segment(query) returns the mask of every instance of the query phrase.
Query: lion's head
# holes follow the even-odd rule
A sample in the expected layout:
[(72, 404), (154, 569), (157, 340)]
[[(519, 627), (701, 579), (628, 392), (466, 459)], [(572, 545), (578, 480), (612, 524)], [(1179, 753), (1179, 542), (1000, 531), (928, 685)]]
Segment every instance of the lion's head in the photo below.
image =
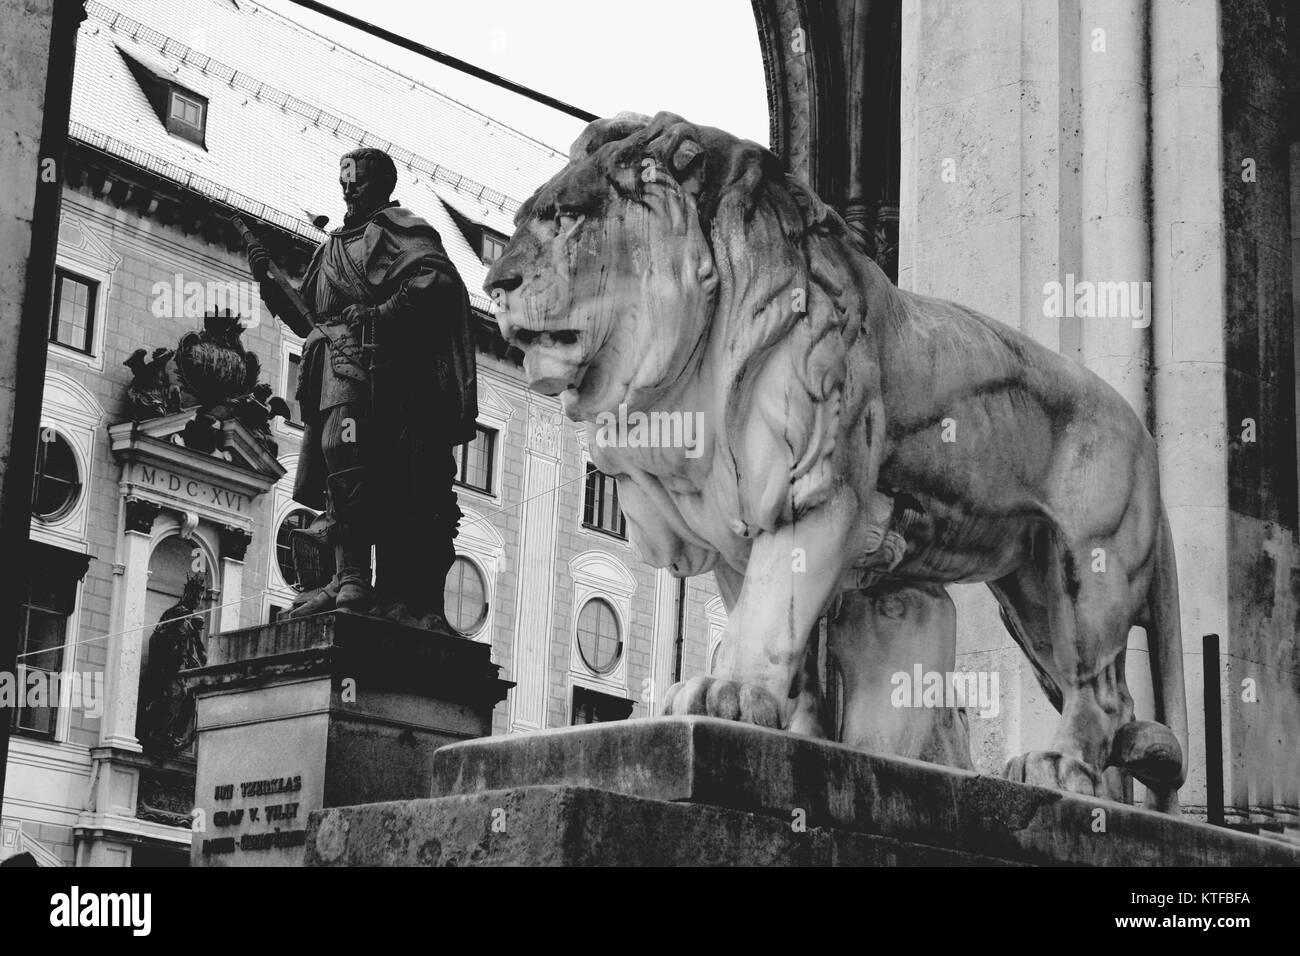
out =
[[(803, 185), (788, 177), (771, 151), (717, 129), (695, 125), (670, 113), (649, 118), (631, 113), (591, 123), (573, 144), (568, 164), (519, 209), (515, 233), (483, 285), (494, 299), (501, 335), (525, 352), (524, 372), (533, 390), (562, 397), (569, 418), (589, 422), (624, 403), (632, 410), (653, 407), (706, 360), (720, 364), (718, 380), (726, 390), (726, 418), (750, 409), (772, 419), (773, 444), (792, 467), (784, 495), (801, 476), (833, 451), (840, 412), (853, 416), (869, 379), (845, 375), (845, 355), (857, 337), (869, 292), (865, 271), (875, 269), (844, 222)], [(790, 343), (780, 379), (793, 387), (778, 389), (772, 416), (753, 404), (757, 362), (766, 362), (780, 343)], [(770, 475), (772, 451), (753, 449)], [(772, 491), (756, 489), (766, 512)], [(829, 417), (816, 406), (834, 403)], [(738, 474), (740, 485), (759, 476)], [(734, 430), (728, 420), (717, 431)]]

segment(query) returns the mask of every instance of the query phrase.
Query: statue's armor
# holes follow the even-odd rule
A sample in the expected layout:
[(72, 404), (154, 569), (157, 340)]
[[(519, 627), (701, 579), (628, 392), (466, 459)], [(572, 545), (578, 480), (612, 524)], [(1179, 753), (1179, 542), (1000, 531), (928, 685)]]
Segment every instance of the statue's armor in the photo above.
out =
[[(370, 403), (368, 363), (363, 360), (357, 333), (338, 321), (330, 321), (347, 307), (356, 303), (345, 298), (326, 278), (326, 269), (321, 269), (314, 275), (314, 281), (300, 291), (312, 306), (323, 324), (329, 326), (332, 336), (343, 341), (337, 344), (330, 343), (319, 329), (313, 330), (304, 341), (302, 366), (297, 399), (311, 401), (315, 395), (313, 411), (324, 411), (344, 403)], [(321, 259), (327, 262), (336, 257), (347, 256), (355, 262), (360, 258), (359, 252), (354, 255), (348, 246), (360, 246), (364, 232), (364, 226), (336, 235), (330, 235)]]

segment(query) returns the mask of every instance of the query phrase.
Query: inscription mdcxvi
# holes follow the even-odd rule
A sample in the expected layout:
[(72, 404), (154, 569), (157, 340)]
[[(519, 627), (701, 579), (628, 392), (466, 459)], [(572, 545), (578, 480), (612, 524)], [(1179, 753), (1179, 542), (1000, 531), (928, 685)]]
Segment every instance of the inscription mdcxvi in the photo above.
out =
[(248, 510), (248, 499), (244, 494), (217, 486), (207, 481), (185, 477), (158, 466), (147, 466), (142, 464), (137, 466), (137, 483), (171, 495), (239, 514), (246, 514)]

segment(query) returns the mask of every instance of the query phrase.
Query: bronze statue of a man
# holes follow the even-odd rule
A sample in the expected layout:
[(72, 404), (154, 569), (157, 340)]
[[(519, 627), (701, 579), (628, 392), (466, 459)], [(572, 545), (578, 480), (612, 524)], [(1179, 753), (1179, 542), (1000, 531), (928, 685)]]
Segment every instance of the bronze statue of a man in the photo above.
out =
[[(307, 536), (333, 547), (335, 575), (321, 587), (304, 594), (291, 613), (298, 616), (334, 608), (366, 612), (433, 629), (446, 628), (442, 600), (445, 577), (455, 555), (452, 543), (461, 514), (452, 485), (455, 474), (454, 447), (473, 438), (477, 412), (475, 359), (467, 291), (433, 227), (391, 199), (398, 177), (391, 157), (378, 149), (360, 148), (341, 157), (340, 179), (347, 218), (315, 251), (296, 295), (260, 244), (249, 243), (248, 258), (269, 309), (305, 339), (297, 394), (304, 426), (293, 498), (324, 513)], [(377, 562), (372, 590), (371, 545)]]

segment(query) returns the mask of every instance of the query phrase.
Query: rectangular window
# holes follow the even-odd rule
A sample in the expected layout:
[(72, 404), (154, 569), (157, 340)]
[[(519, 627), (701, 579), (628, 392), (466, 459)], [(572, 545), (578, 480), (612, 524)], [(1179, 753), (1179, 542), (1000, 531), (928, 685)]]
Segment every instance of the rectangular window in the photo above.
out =
[(573, 689), (571, 725), (579, 725), (627, 719), (630, 715), (634, 704), (632, 700), (601, 693), (576, 685)]
[(302, 419), (300, 412), (299, 404), (294, 397), (297, 392), (301, 370), (302, 358), (301, 353), (288, 353), (287, 370), (284, 393), (283, 397), (291, 410), (292, 419), (286, 423), (301, 427)]
[(457, 466), (457, 484), (492, 495), (492, 485), (496, 432), (478, 425), (475, 438), (455, 449), (454, 454)]
[(481, 257), (484, 264), (489, 265), (496, 261), (503, 253), (506, 245), (506, 240), (484, 229), (482, 233), (481, 250)]
[(203, 104), (178, 92), (173, 91), (171, 97), (171, 109), (170, 114), (172, 119), (199, 130), (203, 128)]
[(50, 331), (50, 341), (86, 354), (91, 354), (93, 339), (97, 284), (58, 268), (56, 275), (53, 308)]
[[(11, 712), (11, 726), (17, 733), (49, 739), (54, 737), (58, 714), (58, 678), (63, 671), (68, 620), (75, 606), (76, 585), (85, 571), (90, 558), (34, 542), (29, 544), (29, 564), (30, 584), (20, 612), (17, 669), (19, 700)], [(40, 696), (35, 695), (39, 684)]]
[(626, 538), (626, 521), (619, 506), (617, 480), (601, 472), (592, 464), (588, 463), (585, 487), (583, 521), (583, 525), (622, 538)]
[(173, 118), (192, 126), (197, 127), (201, 125), (202, 106), (197, 102), (188, 98), (177, 92), (172, 93), (172, 109), (171, 114)]
[(166, 126), (169, 132), (179, 135), (199, 145), (203, 145), (205, 128), (207, 102), (201, 97), (188, 91), (182, 92), (174, 88), (169, 90), (169, 95)]

